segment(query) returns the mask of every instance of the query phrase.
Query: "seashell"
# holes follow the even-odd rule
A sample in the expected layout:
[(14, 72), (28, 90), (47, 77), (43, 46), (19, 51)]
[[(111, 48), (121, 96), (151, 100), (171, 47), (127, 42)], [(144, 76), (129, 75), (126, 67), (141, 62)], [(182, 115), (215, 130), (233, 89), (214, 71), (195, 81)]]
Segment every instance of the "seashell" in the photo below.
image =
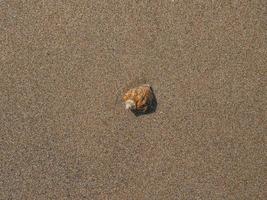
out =
[(128, 90), (123, 97), (123, 101), (124, 99), (126, 109), (130, 109), (132, 111), (143, 112), (147, 112), (151, 106), (153, 101), (154, 97), (153, 91), (150, 85), (146, 84), (145, 84), (138, 87)]

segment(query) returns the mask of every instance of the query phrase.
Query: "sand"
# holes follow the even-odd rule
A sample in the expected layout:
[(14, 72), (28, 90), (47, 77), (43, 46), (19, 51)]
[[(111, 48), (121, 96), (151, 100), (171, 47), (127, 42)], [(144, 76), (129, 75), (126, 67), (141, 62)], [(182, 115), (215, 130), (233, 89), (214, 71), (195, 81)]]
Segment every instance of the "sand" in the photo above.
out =
[[(0, 199), (90, 199), (95, 200), (102, 199), (123, 200), (133, 199), (144, 200), (235, 199), (265, 199), (266, 191), (266, 117), (266, 94), (267, 22), (265, 1), (200, 1), (176, 0), (66, 1), (13, 1), (1, 0), (0, 5), (0, 63)], [(121, 98), (125, 90), (144, 83), (151, 84), (157, 98), (157, 110), (153, 113), (136, 117), (133, 113), (125, 110)]]

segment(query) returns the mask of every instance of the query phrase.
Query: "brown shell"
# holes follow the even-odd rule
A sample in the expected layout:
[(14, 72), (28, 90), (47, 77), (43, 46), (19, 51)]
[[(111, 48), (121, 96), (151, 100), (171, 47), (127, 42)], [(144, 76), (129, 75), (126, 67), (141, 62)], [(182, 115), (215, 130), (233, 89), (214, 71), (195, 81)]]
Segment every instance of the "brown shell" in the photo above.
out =
[(131, 89), (128, 91), (126, 93), (123, 97), (124, 102), (125, 101), (129, 100), (133, 100), (135, 102), (136, 106), (136, 110), (139, 111), (146, 111), (150, 105), (153, 99), (153, 93), (151, 87), (147, 84)]

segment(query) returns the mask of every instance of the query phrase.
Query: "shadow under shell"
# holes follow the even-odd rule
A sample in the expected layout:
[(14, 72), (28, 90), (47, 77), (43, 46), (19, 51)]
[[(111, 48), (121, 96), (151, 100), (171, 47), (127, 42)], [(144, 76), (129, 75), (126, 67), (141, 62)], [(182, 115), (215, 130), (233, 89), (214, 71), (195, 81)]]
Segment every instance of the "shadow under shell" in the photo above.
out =
[(156, 112), (157, 106), (157, 100), (153, 90), (152, 87), (150, 87), (152, 92), (152, 94), (153, 96), (151, 101), (146, 111), (143, 111), (131, 110), (134, 114), (134, 115), (138, 117), (139, 116), (148, 114), (152, 114), (152, 113)]

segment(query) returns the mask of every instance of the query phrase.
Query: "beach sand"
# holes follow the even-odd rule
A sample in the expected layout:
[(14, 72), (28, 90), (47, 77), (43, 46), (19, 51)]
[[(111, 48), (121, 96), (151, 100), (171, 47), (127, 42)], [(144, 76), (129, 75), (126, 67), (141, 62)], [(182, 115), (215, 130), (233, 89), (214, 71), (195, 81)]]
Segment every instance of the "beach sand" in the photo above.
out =
[[(266, 19), (266, 3), (260, 0), (250, 1), (189, 1), (185, 0), (121, 1), (104, 0), (100, 1), (4, 1), (0, 2), (0, 136), (0, 199), (110, 199), (115, 200), (138, 199), (143, 200), (172, 199), (263, 199), (266, 194), (266, 135), (266, 87)], [(127, 89), (147, 82), (153, 87), (158, 103), (156, 112), (136, 117), (133, 113), (125, 110), (121, 97)]]

